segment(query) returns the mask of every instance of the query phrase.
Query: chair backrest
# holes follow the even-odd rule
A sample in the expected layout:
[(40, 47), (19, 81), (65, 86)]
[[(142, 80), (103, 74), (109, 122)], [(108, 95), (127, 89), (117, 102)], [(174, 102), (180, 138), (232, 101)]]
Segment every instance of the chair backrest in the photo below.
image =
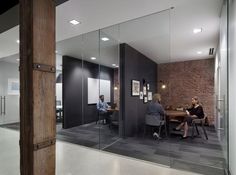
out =
[(158, 116), (152, 115), (150, 115), (146, 114), (145, 119), (145, 123), (146, 125), (155, 126), (160, 126), (162, 121), (164, 120), (161, 120), (159, 116), (159, 119)]
[(114, 121), (119, 121), (119, 112), (118, 111), (114, 111), (111, 116), (111, 120)]

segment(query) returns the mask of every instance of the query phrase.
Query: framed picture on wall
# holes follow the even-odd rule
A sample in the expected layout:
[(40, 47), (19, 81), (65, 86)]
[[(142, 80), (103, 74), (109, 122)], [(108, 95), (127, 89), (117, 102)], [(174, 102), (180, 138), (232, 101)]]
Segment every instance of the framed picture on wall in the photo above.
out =
[(152, 92), (148, 92), (148, 101), (152, 101)]
[(139, 96), (140, 94), (140, 81), (134, 80), (132, 80), (131, 84), (132, 88), (131, 93), (132, 96)]
[(143, 93), (144, 92), (140, 91), (140, 99), (143, 100)]
[(19, 95), (19, 89), (20, 91), (19, 87), (20, 89), (19, 83), (19, 79), (8, 79), (8, 95)]
[(147, 89), (145, 85), (143, 88), (143, 95), (147, 95)]
[(148, 101), (148, 97), (146, 95), (143, 100), (144, 103), (147, 103)]

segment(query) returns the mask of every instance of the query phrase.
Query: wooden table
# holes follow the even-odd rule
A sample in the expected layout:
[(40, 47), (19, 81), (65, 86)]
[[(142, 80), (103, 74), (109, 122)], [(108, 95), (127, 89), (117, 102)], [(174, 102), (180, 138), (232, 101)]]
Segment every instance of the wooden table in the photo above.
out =
[(114, 111), (118, 112), (120, 110), (117, 108), (113, 109), (109, 108), (108, 107), (107, 112), (116, 112)]
[(178, 123), (183, 121), (184, 119), (187, 115), (185, 111), (168, 110), (166, 110), (166, 111), (166, 116), (167, 126), (169, 133), (170, 134), (174, 134), (172, 133), (177, 134), (174, 132), (172, 132), (172, 130), (170, 126), (170, 122), (178, 122)]
[(183, 118), (187, 116), (185, 115), (187, 115), (185, 111), (181, 111), (171, 110), (166, 110), (166, 115), (167, 117), (168, 115), (169, 119)]

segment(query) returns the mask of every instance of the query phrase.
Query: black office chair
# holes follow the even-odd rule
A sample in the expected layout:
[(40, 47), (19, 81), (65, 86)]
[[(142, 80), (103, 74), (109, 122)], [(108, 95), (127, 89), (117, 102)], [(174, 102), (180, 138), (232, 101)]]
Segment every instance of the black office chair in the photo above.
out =
[(192, 124), (191, 128), (192, 126), (192, 138), (194, 138), (194, 132), (196, 128), (197, 135), (200, 135), (198, 128), (198, 126), (202, 126), (201, 127), (205, 136), (206, 140), (208, 140), (208, 136), (205, 128), (205, 123), (207, 118), (206, 114), (205, 117), (201, 119), (193, 119)]
[(114, 128), (114, 126), (117, 127), (119, 126), (119, 112), (118, 111), (114, 111), (112, 114), (111, 116), (110, 114), (110, 120), (109, 127), (111, 130), (113, 126)]
[(97, 111), (97, 115), (96, 124), (100, 121), (102, 120), (103, 121), (103, 125), (104, 123), (105, 125), (104, 120), (107, 119), (107, 115), (109, 114), (101, 112), (98, 110)]

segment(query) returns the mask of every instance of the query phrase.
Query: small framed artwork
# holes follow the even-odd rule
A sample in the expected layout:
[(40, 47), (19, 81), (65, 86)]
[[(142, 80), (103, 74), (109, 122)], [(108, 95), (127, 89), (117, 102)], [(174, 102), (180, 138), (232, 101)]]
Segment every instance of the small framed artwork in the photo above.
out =
[(147, 95), (147, 89), (145, 85), (143, 88), (143, 95)]
[(146, 95), (143, 100), (144, 103), (147, 103), (148, 101), (148, 97)]
[(140, 94), (140, 81), (134, 80), (132, 80), (131, 87), (132, 85), (132, 89), (131, 92), (132, 90), (131, 95), (134, 96), (139, 96)]
[(19, 83), (19, 79), (8, 79), (8, 95), (19, 95), (19, 89), (20, 91), (19, 87), (20, 89)]
[(147, 90), (150, 90), (150, 84), (147, 84)]
[(148, 92), (148, 101), (152, 101), (152, 92)]
[(143, 100), (143, 93), (144, 92), (140, 91), (140, 99)]

